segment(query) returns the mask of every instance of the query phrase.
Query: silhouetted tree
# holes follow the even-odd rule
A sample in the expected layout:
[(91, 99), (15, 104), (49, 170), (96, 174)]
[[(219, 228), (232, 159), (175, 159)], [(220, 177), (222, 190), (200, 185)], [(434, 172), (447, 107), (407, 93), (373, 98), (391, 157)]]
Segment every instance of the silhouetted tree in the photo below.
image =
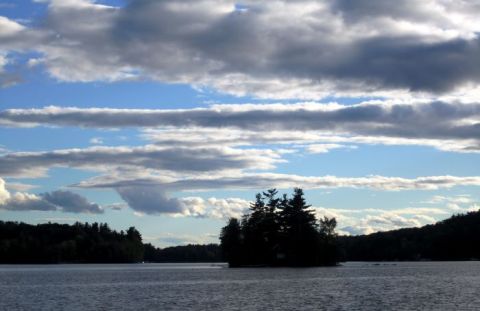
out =
[(144, 262), (149, 262), (218, 262), (222, 261), (221, 251), (218, 244), (196, 245), (188, 244), (190, 245), (167, 247), (162, 249), (155, 247), (149, 243), (144, 245), (145, 249)]
[(266, 230), (265, 229), (266, 210), (265, 203), (260, 193), (257, 193), (255, 202), (250, 205), (250, 209), (251, 213), (243, 218), (242, 225), (243, 244), (245, 247), (243, 251), (251, 255), (245, 258), (250, 265), (254, 265), (263, 263), (267, 260), (269, 252), (267, 248)]
[(93, 263), (138, 262), (143, 260), (143, 246), (140, 233), (132, 226), (128, 231), (127, 235), (110, 230), (107, 224), (82, 224), (77, 222), (73, 225), (51, 224), (30, 225), (22, 223), (0, 221), (0, 263), (55, 263), (64, 262)]
[[(222, 229), (221, 247), (227, 251), (229, 256), (225, 257), (231, 266), (272, 265), (306, 266), (330, 264), (336, 264), (336, 252), (332, 254), (326, 253), (334, 250), (335, 242), (335, 229), (336, 221), (325, 218), (320, 228), (324, 231), (319, 231), (319, 227), (314, 213), (306, 203), (302, 189), (296, 187), (290, 200), (285, 194), (280, 198), (276, 197), (278, 193), (276, 189), (270, 189), (262, 194), (257, 194), (255, 202), (251, 205), (249, 214), (244, 215), (240, 228), (238, 228), (238, 221), (231, 219), (226, 227)], [(235, 242), (237, 246), (232, 249), (232, 244), (225, 237), (227, 232), (235, 232)]]
[(241, 229), (240, 224), (238, 220), (234, 218), (230, 218), (228, 224), (222, 230), (220, 235), (222, 254), (223, 258), (233, 266), (238, 266), (240, 262), (242, 254)]
[(365, 261), (418, 260), (463, 260), (480, 259), (480, 212), (470, 212), (464, 215), (456, 215), (432, 225), (427, 225), (420, 228), (409, 228), (383, 232), (379, 232), (367, 235), (351, 236), (339, 237), (343, 260)]
[(306, 204), (304, 196), (303, 190), (299, 188), (295, 188), (292, 198), (288, 200), (281, 212), (281, 218), (283, 222), (282, 227), (284, 231), (285, 241), (286, 259), (289, 265), (314, 265), (318, 258), (317, 254), (318, 250), (316, 246), (318, 243), (318, 236), (316, 220), (314, 213), (310, 209), (311, 206)]
[(338, 260), (340, 254), (337, 243), (337, 234), (335, 233), (335, 229), (337, 225), (337, 222), (335, 218), (329, 218), (325, 216), (320, 220), (319, 238), (320, 237), (319, 241), (320, 245), (319, 248), (321, 251), (318, 255), (320, 261), (327, 265), (335, 264)]

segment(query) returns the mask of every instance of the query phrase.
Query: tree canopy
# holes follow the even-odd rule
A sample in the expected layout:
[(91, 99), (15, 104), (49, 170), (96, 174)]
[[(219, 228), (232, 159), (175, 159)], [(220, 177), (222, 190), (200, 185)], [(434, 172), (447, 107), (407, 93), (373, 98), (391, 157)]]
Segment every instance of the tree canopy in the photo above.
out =
[(35, 225), (13, 222), (0, 222), (0, 263), (126, 263), (142, 261), (144, 252), (141, 235), (134, 227), (130, 227), (126, 232), (122, 231), (118, 232), (110, 229), (108, 225), (100, 223), (84, 224), (78, 222), (73, 225), (48, 223)]
[(249, 213), (243, 216), (241, 222), (235, 218), (231, 218), (220, 233), (221, 247), (224, 258), (232, 267), (243, 266), (305, 266), (336, 265), (337, 259), (336, 236), (335, 232), (336, 220), (327, 218), (318, 221), (310, 205), (306, 203), (302, 189), (295, 188), (290, 199), (286, 194), (279, 198), (277, 189), (270, 189), (262, 193), (257, 194), (255, 201), (251, 204)]
[(480, 259), (480, 212), (476, 211), (461, 215), (454, 215), (447, 219), (431, 225), (427, 225), (420, 228), (408, 228), (383, 232), (379, 232), (366, 235), (340, 237), (339, 242), (342, 252), (342, 259), (346, 261), (400, 261), (405, 260), (409, 261), (422, 260), (465, 260)]

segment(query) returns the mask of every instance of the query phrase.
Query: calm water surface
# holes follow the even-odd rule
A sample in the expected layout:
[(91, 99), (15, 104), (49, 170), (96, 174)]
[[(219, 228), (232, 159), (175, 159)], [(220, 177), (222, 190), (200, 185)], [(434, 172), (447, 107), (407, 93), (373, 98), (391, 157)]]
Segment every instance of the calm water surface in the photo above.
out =
[(22, 266), (8, 265), (0, 266), (0, 310), (228, 310), (480, 310), (480, 262), (447, 262), (439, 263), (418, 262), (414, 263), (347, 263), (335, 268), (281, 268), (229, 269), (223, 264), (150, 264), (116, 265), (36, 265)]

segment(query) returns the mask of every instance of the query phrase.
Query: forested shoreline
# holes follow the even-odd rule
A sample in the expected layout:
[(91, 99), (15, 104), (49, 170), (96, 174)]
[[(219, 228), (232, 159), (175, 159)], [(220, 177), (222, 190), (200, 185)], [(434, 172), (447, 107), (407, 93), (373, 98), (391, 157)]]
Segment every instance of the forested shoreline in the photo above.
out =
[(303, 192), (296, 190), (291, 199), (286, 196), (276, 198), (277, 192), (273, 189), (258, 195), (249, 212), (240, 220), (231, 218), (221, 232), (221, 244), (191, 245), (158, 248), (148, 243), (144, 245), (140, 232), (133, 227), (118, 232), (109, 228), (107, 224), (89, 223), (76, 223), (72, 225), (51, 223), (34, 225), (16, 222), (0, 222), (0, 264), (103, 263), (174, 262), (214, 262), (227, 261), (233, 266), (301, 266), (332, 265), (342, 261), (406, 261), (429, 260), (480, 260), (480, 212), (470, 212), (466, 214), (455, 215), (445, 220), (419, 228), (409, 228), (356, 236), (335, 236), (335, 219), (326, 218), (318, 220), (312, 214), (303, 197)]
[(36, 263), (129, 263), (143, 261), (144, 248), (140, 234), (133, 226), (124, 231), (111, 230), (107, 224), (90, 223), (76, 223), (72, 225), (51, 223), (34, 225), (22, 223), (0, 221), (0, 263), (17, 263), (21, 264)]
[(464, 214), (454, 215), (449, 218), (431, 225), (427, 225), (419, 228), (408, 228), (356, 236), (342, 236), (338, 238), (339, 247), (342, 252), (342, 261), (416, 261), (420, 260), (433, 261), (451, 261), (480, 260), (480, 211)]
[(44, 264), (67, 263), (128, 263), (151, 262), (220, 262), (222, 259), (219, 245), (215, 244), (201, 245), (186, 245), (162, 248), (158, 248), (149, 243), (143, 244), (141, 235), (138, 230), (133, 227), (118, 232), (109, 228), (107, 223), (76, 223), (72, 225), (52, 223), (33, 225), (24, 223), (0, 221), (0, 264)]

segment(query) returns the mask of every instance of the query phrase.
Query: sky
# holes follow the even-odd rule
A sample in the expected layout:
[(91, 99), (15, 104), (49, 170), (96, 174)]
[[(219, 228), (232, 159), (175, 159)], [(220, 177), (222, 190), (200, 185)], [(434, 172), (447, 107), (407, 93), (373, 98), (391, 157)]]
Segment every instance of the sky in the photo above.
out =
[(424, 1), (336, 0), (321, 1), (301, 0), (243, 1), (191, 0), (0, 0), (0, 219), (36, 223), (106, 222), (118, 231), (135, 225), (146, 242), (162, 247), (181, 244), (218, 242), (218, 233), (229, 217), (242, 217), (256, 193), (273, 187), (289, 195), (294, 187), (302, 187), (317, 216), (337, 217), (339, 234), (363, 234), (407, 227), (417, 227), (480, 208), (480, 30), (478, 1), (428, 0)]

